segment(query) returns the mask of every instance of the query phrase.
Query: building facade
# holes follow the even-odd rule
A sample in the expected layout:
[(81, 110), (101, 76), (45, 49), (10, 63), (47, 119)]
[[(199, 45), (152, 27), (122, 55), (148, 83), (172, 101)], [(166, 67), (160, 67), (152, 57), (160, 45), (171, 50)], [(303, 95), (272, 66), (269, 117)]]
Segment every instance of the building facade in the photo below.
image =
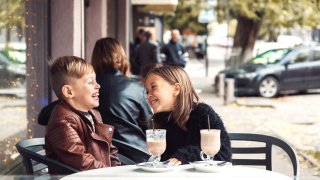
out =
[(27, 91), (26, 95), (27, 103), (27, 108), (28, 130), (29, 137), (36, 137), (44, 135), (44, 127), (37, 124), (36, 119), (38, 113), (40, 109), (56, 98), (55, 97), (49, 85), (48, 68), (47, 61), (61, 56), (70, 55), (78, 56), (90, 61), (95, 41), (100, 38), (108, 36), (118, 38), (128, 54), (129, 30), (129, 9), (130, 1), (124, 0), (55, 0), (30, 0), (25, 2), (26, 12), (26, 23), (27, 65)]

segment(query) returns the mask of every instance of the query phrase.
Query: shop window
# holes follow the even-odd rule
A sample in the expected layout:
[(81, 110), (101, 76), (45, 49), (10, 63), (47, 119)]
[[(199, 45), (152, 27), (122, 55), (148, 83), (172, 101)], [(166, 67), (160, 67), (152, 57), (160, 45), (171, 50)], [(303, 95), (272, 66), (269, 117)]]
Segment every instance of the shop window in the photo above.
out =
[(5, 1), (1, 2), (0, 11), (0, 69), (0, 113), (1, 117), (0, 126), (0, 172), (10, 167), (18, 156), (17, 150), (15, 148), (15, 144), (21, 140), (27, 138), (27, 127), (26, 88), (26, 47), (24, 31), (25, 25), (25, 13), (24, 0), (13, 0), (11, 1)]

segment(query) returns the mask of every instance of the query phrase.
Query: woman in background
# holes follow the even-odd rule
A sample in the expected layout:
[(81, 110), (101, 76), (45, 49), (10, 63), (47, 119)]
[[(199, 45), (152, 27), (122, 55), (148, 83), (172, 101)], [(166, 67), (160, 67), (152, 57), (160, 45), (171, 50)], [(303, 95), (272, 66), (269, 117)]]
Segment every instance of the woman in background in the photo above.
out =
[(118, 142), (113, 144), (119, 148), (119, 153), (128, 157), (136, 163), (147, 161), (150, 156), (147, 149), (145, 131), (147, 127), (148, 123), (152, 116), (152, 111), (147, 101), (145, 92), (143, 86), (138, 82), (129, 78), (130, 76), (130, 66), (122, 46), (118, 40), (110, 37), (97, 40), (93, 52), (91, 61), (97, 76), (97, 82), (101, 85), (99, 99), (100, 104), (98, 108), (104, 122), (115, 126), (115, 130), (113, 139)]

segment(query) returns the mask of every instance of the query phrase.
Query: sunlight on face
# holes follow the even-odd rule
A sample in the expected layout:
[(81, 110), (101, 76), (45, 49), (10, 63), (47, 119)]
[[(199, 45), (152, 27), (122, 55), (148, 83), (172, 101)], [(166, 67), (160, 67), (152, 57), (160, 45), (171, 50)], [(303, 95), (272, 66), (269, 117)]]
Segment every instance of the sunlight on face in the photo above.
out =
[(96, 76), (94, 72), (85, 75), (81, 78), (74, 81), (76, 82), (72, 85), (72, 88), (74, 95), (72, 99), (71, 100), (71, 105), (76, 109), (81, 111), (86, 112), (95, 107), (99, 107), (99, 92), (100, 86), (96, 81)]
[(145, 86), (147, 91), (147, 95), (148, 101), (152, 108), (155, 113), (160, 112), (171, 111), (173, 108), (176, 98), (174, 91), (175, 91), (174, 85), (169, 84), (169, 83), (160, 76), (155, 74), (150, 74), (146, 80)]

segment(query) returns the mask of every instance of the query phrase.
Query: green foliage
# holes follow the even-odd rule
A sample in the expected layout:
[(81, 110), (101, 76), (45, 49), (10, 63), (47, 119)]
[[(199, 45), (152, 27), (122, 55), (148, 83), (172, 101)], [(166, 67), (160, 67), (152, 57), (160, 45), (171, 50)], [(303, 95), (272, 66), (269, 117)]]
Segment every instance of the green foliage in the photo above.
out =
[(9, 61), (14, 64), (18, 64), (25, 63), (26, 59), (26, 54), (25, 50), (15, 50), (10, 48), (6, 48), (2, 50), (3, 55), (8, 58)]
[(168, 13), (164, 15), (164, 20), (165, 28), (168, 29), (178, 29), (181, 31), (187, 31), (194, 32), (200, 34), (206, 34), (207, 32), (207, 24), (200, 23), (198, 22), (198, 18), (199, 12), (203, 9), (202, 5), (205, 0), (193, 0), (195, 1), (187, 0), (179, 0), (179, 1), (178, 5), (174, 14), (170, 14)]
[(225, 20), (228, 14), (230, 17), (228, 18), (236, 18), (240, 16), (250, 19), (257, 22), (261, 22), (262, 24), (259, 34), (261, 36), (269, 34), (269, 36), (273, 36), (276, 32), (275, 31), (280, 28), (290, 28), (298, 25), (302, 27), (315, 27), (320, 25), (320, 0), (227, 0), (226, 2), (220, 3), (216, 9), (218, 16), (218, 20), (221, 21)]
[(24, 4), (25, 0), (0, 0), (0, 28), (7, 28), (11, 29), (16, 28), (23, 28), (24, 26), (24, 19), (25, 9)]

